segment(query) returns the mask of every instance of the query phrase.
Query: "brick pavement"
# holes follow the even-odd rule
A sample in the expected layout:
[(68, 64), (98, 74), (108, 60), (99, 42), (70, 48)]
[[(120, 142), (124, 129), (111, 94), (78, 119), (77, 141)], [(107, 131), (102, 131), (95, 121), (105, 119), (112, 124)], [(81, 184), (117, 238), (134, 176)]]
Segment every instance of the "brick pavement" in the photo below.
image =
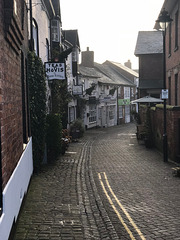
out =
[[(147, 239), (180, 239), (179, 231), (180, 219), (180, 206), (179, 202), (180, 184), (179, 178), (173, 178), (171, 169), (174, 164), (163, 164), (161, 155), (155, 151), (147, 149), (143, 145), (138, 145), (136, 140), (132, 134), (136, 132), (133, 124), (128, 124), (107, 129), (98, 129), (87, 131), (84, 138), (77, 143), (72, 143), (65, 155), (61, 157), (56, 163), (50, 165), (44, 166), (41, 172), (33, 176), (27, 196), (18, 220), (17, 229), (13, 240), (43, 240), (50, 239), (54, 240), (87, 239), (120, 239), (125, 240), (130, 238), (127, 232), (121, 224), (102, 190), (98, 177), (98, 172), (106, 172), (107, 176), (112, 187), (118, 197), (137, 224), (146, 238)], [(139, 240), (139, 236), (132, 230), (135, 237)], [(129, 224), (124, 215), (125, 223)]]

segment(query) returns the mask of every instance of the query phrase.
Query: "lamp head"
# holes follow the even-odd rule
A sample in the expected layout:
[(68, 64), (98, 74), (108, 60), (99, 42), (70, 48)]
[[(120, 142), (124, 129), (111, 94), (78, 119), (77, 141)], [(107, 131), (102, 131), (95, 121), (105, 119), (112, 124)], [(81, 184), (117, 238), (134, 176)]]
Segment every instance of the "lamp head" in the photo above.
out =
[(160, 15), (156, 21), (158, 23), (159, 23), (160, 26), (162, 30), (165, 30), (169, 23), (173, 21), (173, 19), (171, 19), (169, 14), (168, 13), (165, 9), (164, 7)]

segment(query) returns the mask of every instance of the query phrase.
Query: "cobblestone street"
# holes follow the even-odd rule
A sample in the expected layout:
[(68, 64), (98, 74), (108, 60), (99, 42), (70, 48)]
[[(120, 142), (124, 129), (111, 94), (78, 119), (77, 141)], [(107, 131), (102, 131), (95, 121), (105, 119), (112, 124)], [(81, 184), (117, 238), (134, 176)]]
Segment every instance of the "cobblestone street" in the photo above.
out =
[(172, 173), (172, 168), (177, 165), (171, 162), (164, 163), (162, 155), (154, 149), (148, 149), (143, 145), (137, 143), (135, 125), (131, 123), (110, 128), (96, 129), (86, 131), (85, 136), (77, 142), (71, 143), (65, 155), (60, 157), (58, 161), (53, 164), (44, 166), (41, 172), (33, 176), (30, 185), (29, 190), (23, 205), (18, 221), (14, 240), (60, 240), (73, 240), (108, 239), (117, 240), (115, 239), (129, 240), (133, 239), (176, 240), (180, 239), (180, 178), (174, 177)]

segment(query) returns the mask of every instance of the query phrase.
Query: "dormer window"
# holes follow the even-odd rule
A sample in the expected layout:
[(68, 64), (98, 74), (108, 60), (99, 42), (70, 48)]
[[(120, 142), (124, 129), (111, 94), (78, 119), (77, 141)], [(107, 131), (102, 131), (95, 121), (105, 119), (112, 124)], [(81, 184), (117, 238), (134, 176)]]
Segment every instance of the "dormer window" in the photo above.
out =
[(51, 31), (52, 37), (52, 41), (56, 42), (60, 42), (60, 34), (59, 21), (57, 20), (52, 20), (51, 25)]

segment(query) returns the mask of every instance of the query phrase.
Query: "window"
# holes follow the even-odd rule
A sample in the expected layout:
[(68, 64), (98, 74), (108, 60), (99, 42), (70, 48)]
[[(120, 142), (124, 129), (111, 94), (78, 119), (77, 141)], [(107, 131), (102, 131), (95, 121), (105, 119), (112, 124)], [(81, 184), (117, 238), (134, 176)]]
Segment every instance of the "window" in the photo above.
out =
[(26, 90), (26, 99), (27, 103), (26, 107), (27, 111), (27, 123), (28, 127), (27, 125), (28, 130), (27, 128), (28, 132), (28, 137), (32, 136), (31, 135), (30, 121), (30, 117), (29, 102), (29, 92), (28, 77), (28, 71), (27, 67), (28, 69), (27, 64), (28, 66), (27, 61), (27, 59), (25, 59), (25, 74)]
[(92, 104), (94, 105), (90, 104), (89, 107), (89, 122), (92, 123), (90, 122), (95, 122), (96, 120), (96, 105)]
[(175, 77), (175, 106), (179, 105), (178, 104), (178, 74), (176, 74)]
[(56, 42), (60, 42), (59, 24), (58, 20), (52, 20), (51, 25), (51, 29), (52, 41)]
[(74, 107), (70, 107), (69, 110), (69, 121), (70, 123), (74, 121), (75, 119), (75, 108)]
[(179, 49), (178, 48), (178, 12), (179, 14), (178, 10), (175, 15), (175, 50)]
[(38, 27), (37, 23), (35, 19), (33, 19), (33, 32), (34, 46), (34, 50), (37, 56), (39, 56), (39, 46), (38, 31)]
[(119, 106), (119, 118), (123, 118), (123, 106)]
[(171, 21), (169, 24), (169, 57), (171, 54), (171, 40), (172, 28)]
[(48, 39), (46, 37), (46, 51), (47, 61), (51, 60), (50, 59), (50, 47)]
[(168, 79), (169, 87), (168, 85), (169, 93), (169, 105), (171, 105), (171, 77), (169, 77)]
[(109, 113), (109, 118), (110, 120), (114, 119), (115, 115), (115, 106), (110, 106)]
[(124, 99), (130, 99), (130, 87), (124, 87)]
[(101, 85), (101, 93), (105, 93), (105, 85)]
[(121, 87), (122, 86), (118, 87), (118, 96), (121, 96)]

